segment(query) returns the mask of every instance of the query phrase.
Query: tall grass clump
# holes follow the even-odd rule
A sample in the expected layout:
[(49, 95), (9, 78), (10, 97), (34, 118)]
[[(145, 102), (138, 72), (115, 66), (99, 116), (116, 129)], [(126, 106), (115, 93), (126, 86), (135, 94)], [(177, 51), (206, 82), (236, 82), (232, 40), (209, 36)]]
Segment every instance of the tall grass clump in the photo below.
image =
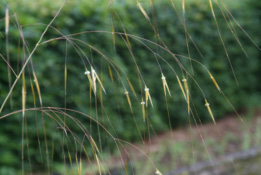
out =
[[(77, 1), (60, 1), (54, 2), (49, 0), (31, 1), (1, 1), (0, 36), (1, 43), (0, 54), (1, 59), (0, 70), (1, 78), (0, 107), (0, 174), (29, 174), (40, 173), (53, 174), (57, 173), (68, 174), (113, 174), (104, 161), (110, 154), (117, 155), (124, 174), (154, 173), (161, 175), (177, 168), (180, 157), (175, 157), (176, 164), (168, 170), (160, 167), (158, 162), (148, 155), (148, 147), (153, 143), (152, 139), (156, 134), (186, 125), (190, 128), (191, 143), (189, 143), (192, 150), (191, 159), (196, 160), (193, 139), (192, 127), (196, 127), (200, 136), (199, 141), (207, 155), (207, 160), (212, 161), (216, 155), (212, 155), (205, 141), (202, 124), (208, 122), (214, 123), (213, 131), (217, 134), (224, 146), (224, 139), (216, 122), (224, 115), (233, 112), (241, 122), (242, 128), (255, 142), (259, 142), (251, 128), (237, 110), (254, 106), (259, 107), (260, 89), (259, 81), (260, 69), (260, 38), (259, 34), (260, 14), (256, 13), (259, 1), (230, 2), (193, 0), (185, 1), (166, 0), (162, 1), (100, 1), (90, 2), (81, 0)], [(130, 153), (130, 149), (135, 151), (151, 168), (145, 171), (141, 166), (139, 172), (132, 164), (135, 158)], [(142, 142), (140, 147), (132, 142)]]

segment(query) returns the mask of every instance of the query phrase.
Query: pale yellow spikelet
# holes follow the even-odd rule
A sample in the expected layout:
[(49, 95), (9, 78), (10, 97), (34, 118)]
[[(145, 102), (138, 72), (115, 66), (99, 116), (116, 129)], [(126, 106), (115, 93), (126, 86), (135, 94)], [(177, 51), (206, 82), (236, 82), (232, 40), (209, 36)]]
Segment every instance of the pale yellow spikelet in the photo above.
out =
[(218, 84), (210, 72), (208, 70), (208, 73), (211, 79), (218, 90), (220, 93), (221, 91), (221, 90)]
[(99, 174), (101, 175), (102, 173), (101, 172), (101, 168), (99, 159), (96, 153), (95, 156), (97, 163), (99, 171)]
[(95, 148), (98, 153), (100, 154), (99, 150), (96, 143), (92, 137), (93, 136), (90, 136), (91, 140), (92, 143), (90, 144), (94, 145)]
[(94, 94), (96, 95), (96, 78), (95, 69), (94, 71), (93, 67), (91, 67), (91, 72), (92, 82)]
[(69, 151), (68, 150), (68, 155), (70, 163), (71, 169), (72, 167), (72, 161), (71, 156)]
[(140, 10), (147, 20), (150, 21), (150, 19), (146, 12), (140, 3), (137, 1), (137, 4)]
[(124, 27), (124, 32), (127, 43), (128, 46), (131, 50), (131, 45), (126, 31)]
[(158, 175), (163, 175), (156, 167), (156, 171), (155, 174)]
[(148, 100), (149, 100), (153, 108), (153, 105), (151, 97), (149, 92), (149, 88), (147, 88), (146, 84), (145, 86), (145, 90), (144, 88), (145, 94), (145, 102), (147, 107), (148, 105)]
[(186, 95), (185, 94), (184, 89), (178, 76), (176, 76), (179, 86), (185, 99), (186, 99)]
[[(96, 72), (93, 68), (92, 66), (91, 68), (92, 74), (95, 74), (93, 76), (94, 80), (92, 81), (95, 81), (97, 79), (101, 87), (105, 94), (106, 94), (106, 92), (102, 83)], [(94, 77), (95, 77), (95, 78), (94, 79)]]
[(212, 112), (209, 104), (205, 98), (205, 105), (207, 108), (212, 120), (213, 120), (214, 124), (215, 126), (216, 124), (215, 119)]
[(5, 34), (8, 35), (9, 29), (9, 10), (10, 9), (6, 8), (5, 13)]
[(137, 96), (133, 86), (129, 80), (128, 78), (127, 80), (129, 85), (135, 97), (137, 98)]
[(142, 97), (141, 106), (142, 104), (142, 110), (143, 120), (145, 123), (145, 103)]
[(93, 85), (91, 75), (89, 74), (91, 74), (89, 70), (86, 68), (85, 69), (85, 74), (86, 74), (90, 84), (90, 88), (93, 89)]
[(182, 82), (183, 81), (186, 93), (186, 99), (188, 107), (188, 114), (190, 110), (190, 105), (189, 92), (187, 81), (187, 79), (183, 76)]
[(22, 83), (23, 81), (22, 90), (22, 116), (24, 117), (25, 116), (25, 112), (26, 100), (26, 91), (25, 76), (23, 71), (22, 76)]
[(89, 156), (85, 147), (82, 147), (86, 157), (88, 160), (90, 159)]
[(110, 65), (108, 65), (109, 75), (113, 83), (114, 80), (112, 72)]
[(175, 7), (173, 0), (170, 0), (173, 7)]
[(165, 96), (166, 96), (166, 88), (168, 92), (171, 97), (171, 94), (167, 83), (166, 78), (163, 74), (162, 72), (162, 77), (161, 77), (163, 85), (163, 88)]
[(182, 9), (184, 15), (185, 13), (185, 0), (182, 0)]
[(33, 70), (33, 74), (34, 80), (38, 94), (40, 103), (42, 107), (42, 100), (40, 88), (36, 75), (34, 71)]
[(212, 3), (212, 0), (209, 0), (209, 3), (213, 17), (215, 18), (215, 15)]
[(82, 173), (82, 159), (80, 157), (80, 163), (79, 174), (81, 175)]
[(125, 92), (124, 92), (126, 96), (127, 100), (131, 110), (132, 112), (132, 105), (129, 97), (129, 93), (125, 88)]
[(75, 160), (76, 158), (75, 162), (76, 161), (77, 175), (80, 175), (79, 165), (77, 156), (77, 154)]

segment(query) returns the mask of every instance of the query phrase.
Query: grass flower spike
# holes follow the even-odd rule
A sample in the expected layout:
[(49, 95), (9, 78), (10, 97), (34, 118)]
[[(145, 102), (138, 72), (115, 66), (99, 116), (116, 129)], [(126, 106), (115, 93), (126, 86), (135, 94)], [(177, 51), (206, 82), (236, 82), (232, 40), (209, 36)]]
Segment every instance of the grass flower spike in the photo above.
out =
[(142, 108), (143, 120), (145, 123), (145, 103), (143, 99), (143, 97), (141, 102)]
[(171, 97), (171, 94), (167, 83), (166, 78), (163, 74), (162, 72), (162, 77), (161, 77), (163, 85), (163, 88), (165, 96), (166, 96), (166, 88), (168, 92)]
[(131, 110), (132, 112), (132, 105), (129, 97), (129, 93), (125, 88), (125, 92), (124, 92), (126, 96), (127, 100)]
[(209, 104), (205, 98), (205, 106), (206, 106), (211, 117), (215, 125), (216, 125), (216, 123), (212, 112)]
[(149, 91), (149, 87), (148, 89), (146, 85), (144, 91), (145, 89), (145, 97), (146, 107), (148, 104), (148, 100), (150, 100), (150, 102), (153, 108), (153, 105), (151, 97)]
[(188, 107), (188, 114), (190, 110), (190, 106), (189, 95), (189, 91), (187, 81), (187, 79), (183, 76), (182, 82), (183, 81), (186, 92), (186, 99)]

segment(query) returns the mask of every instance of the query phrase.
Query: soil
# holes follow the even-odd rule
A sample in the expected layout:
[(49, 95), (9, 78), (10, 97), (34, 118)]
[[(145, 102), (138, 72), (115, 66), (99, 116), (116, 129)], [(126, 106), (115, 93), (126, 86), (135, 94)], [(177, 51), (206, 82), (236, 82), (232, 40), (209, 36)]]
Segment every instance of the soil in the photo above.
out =
[[(216, 126), (212, 123), (204, 124), (196, 126), (185, 128), (181, 128), (170, 131), (156, 135), (145, 141), (145, 147), (143, 143), (134, 143), (133, 145), (122, 148), (121, 153), (122, 157), (118, 156), (113, 156), (108, 160), (104, 160), (104, 164), (110, 166), (113, 161), (113, 168), (122, 167), (122, 159), (127, 160), (130, 155), (136, 159), (145, 159), (144, 154), (148, 155), (155, 152), (161, 148), (162, 143), (179, 142), (179, 141), (183, 142), (190, 141), (191, 138), (199, 140), (205, 140), (209, 138), (213, 139), (221, 142), (226, 135), (231, 134), (239, 139), (234, 142), (230, 142), (227, 146), (226, 150), (226, 154), (236, 152), (242, 149), (241, 144), (237, 143), (242, 141), (241, 138), (247, 133), (254, 138), (253, 134), (257, 126), (257, 121), (261, 119), (261, 110), (257, 110), (254, 114), (254, 117), (250, 118), (245, 118), (242, 120), (237, 116), (232, 114), (227, 116), (216, 122)], [(163, 161), (165, 160), (168, 161), (169, 157), (166, 155)], [(143, 154), (137, 149), (145, 150)], [(245, 114), (247, 113), (243, 113), (242, 116)], [(212, 152), (211, 148), (209, 151)]]

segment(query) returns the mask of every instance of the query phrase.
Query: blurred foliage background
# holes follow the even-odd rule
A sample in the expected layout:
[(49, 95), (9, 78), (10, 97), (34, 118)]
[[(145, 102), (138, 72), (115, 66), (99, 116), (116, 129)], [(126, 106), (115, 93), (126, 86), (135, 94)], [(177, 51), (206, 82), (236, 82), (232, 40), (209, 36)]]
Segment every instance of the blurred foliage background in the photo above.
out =
[[(66, 54), (68, 71), (66, 107), (77, 110), (94, 117), (114, 135), (120, 138), (131, 142), (141, 140), (133, 119), (134, 116), (142, 135), (149, 132), (143, 123), (140, 101), (145, 87), (140, 84), (135, 64), (122, 35), (115, 35), (115, 50), (113, 44), (112, 33), (112, 24), (116, 32), (123, 32), (122, 23), (127, 33), (141, 37), (160, 44), (155, 38), (151, 27), (137, 7), (136, 2), (114, 1), (113, 9), (120, 18), (111, 9), (107, 2), (103, 1), (88, 2), (84, 1), (68, 1), (55, 21), (52, 25), (63, 34), (67, 35), (85, 31), (106, 31), (104, 32), (91, 32), (73, 36), (76, 39), (81, 40), (96, 48), (110, 59), (119, 71), (123, 82), (129, 92), (133, 106), (133, 117), (131, 112), (124, 94), (124, 89), (115, 70), (110, 66), (114, 78), (113, 82), (109, 76), (108, 61), (93, 49), (76, 40), (73, 40), (84, 52), (102, 80), (107, 93), (102, 95), (102, 104), (97, 100), (97, 115), (95, 108), (95, 100), (94, 95), (90, 100), (89, 83), (85, 73), (84, 63), (90, 70), (90, 66), (82, 53), (83, 61), (72, 45), (64, 40), (56, 40), (40, 46), (32, 58), (34, 69), (38, 78), (42, 94), (43, 106), (48, 107), (65, 107), (64, 90), (64, 71)], [(259, 104), (261, 87), (259, 80), (261, 75), (260, 66), (260, 52), (240, 29), (232, 18), (227, 18), (229, 25), (234, 27), (236, 33), (247, 55), (243, 52), (229, 28), (218, 6), (214, 4), (216, 15), (224, 42), (229, 55), (238, 80), (237, 85), (227, 59), (208, 3), (204, 1), (193, 0), (186, 2), (186, 21), (187, 29), (203, 56), (203, 58), (189, 40), (191, 57), (206, 66), (216, 79), (223, 91), (237, 110), (249, 108)], [(21, 26), (29, 51), (33, 49), (41, 34), (56, 12), (61, 3), (47, 0), (35, 1), (27, 1), (23, 0), (1, 3), (0, 37), (1, 41), (0, 53), (6, 58), (6, 50), (4, 28), (5, 7), (9, 4), (11, 19), (9, 38), (9, 48), (11, 65), (16, 72), (20, 71), (23, 60), (23, 49), (16, 25), (15, 14)], [(148, 117), (156, 134), (169, 129), (169, 121), (161, 79), (161, 73), (154, 55), (140, 42), (130, 36), (129, 38), (135, 59), (152, 97), (154, 108), (149, 107)], [(5, 174), (16, 171), (21, 168), (22, 128), (22, 114), (19, 113), (0, 120), (0, 174)], [(184, 29), (169, 1), (155, 1), (154, 6), (159, 34), (164, 42), (172, 52), (178, 55), (188, 56), (185, 37)], [(231, 13), (237, 21), (259, 46), (261, 45), (260, 37), (261, 2), (256, 0), (251, 1), (240, 1), (226, 2)], [(188, 59), (178, 56), (179, 60), (194, 77), (202, 89), (211, 105), (214, 114), (217, 120), (226, 114), (233, 111), (214, 86), (205, 69), (199, 64), (192, 62), (193, 71)], [(25, 169), (42, 170), (47, 169), (41, 162), (36, 127), (38, 127), (41, 144), (41, 153), (45, 155), (43, 127), (40, 111), (28, 111), (26, 115), (29, 150), (25, 150)], [(163, 60), (158, 58), (159, 63), (168, 83), (172, 96), (167, 98), (171, 124), (173, 128), (188, 125), (187, 106), (178, 85), (175, 74)], [(63, 161), (60, 143), (61, 132), (48, 115), (44, 114), (49, 150), (55, 142), (54, 153), (54, 161)], [(190, 77), (188, 79), (190, 91), (193, 102), (202, 122), (210, 122), (211, 120), (204, 105), (204, 99), (199, 89)], [(1, 115), (22, 109), (22, 81), (20, 80), (12, 94), (13, 105), (8, 101)], [(1, 58), (0, 71), (0, 98), (1, 104), (9, 91), (7, 69), (5, 62)], [(172, 65), (181, 79), (182, 75), (176, 62), (170, 54), (149, 42), (143, 41), (155, 52), (159, 54)], [(89, 130), (93, 138), (98, 141), (97, 124), (78, 114), (67, 112), (81, 121)], [(101, 141), (99, 142), (104, 152), (113, 152), (116, 148), (115, 144), (104, 131), (100, 128)], [(27, 89), (27, 108), (34, 108), (30, 82), (31, 73), (30, 68), (25, 70)], [(44, 41), (61, 36), (55, 29), (50, 28), (44, 37)], [(72, 131), (81, 135), (81, 131), (78, 125), (69, 118), (66, 122)], [(152, 20), (152, 12), (148, 1), (141, 3)], [(67, 139), (68, 148), (71, 152), (76, 149), (72, 139)], [(132, 83), (137, 94), (137, 99), (128, 84), (127, 79)], [(174, 1), (181, 16), (182, 16), (181, 3)], [(29, 160), (27, 155), (29, 155), (32, 167), (29, 166)], [(91, 148), (87, 148), (87, 152), (91, 153)], [(36, 106), (40, 107), (38, 99)], [(24, 56), (28, 58), (28, 51)], [(100, 92), (97, 97), (101, 98)], [(11, 76), (13, 82), (15, 77)]]

